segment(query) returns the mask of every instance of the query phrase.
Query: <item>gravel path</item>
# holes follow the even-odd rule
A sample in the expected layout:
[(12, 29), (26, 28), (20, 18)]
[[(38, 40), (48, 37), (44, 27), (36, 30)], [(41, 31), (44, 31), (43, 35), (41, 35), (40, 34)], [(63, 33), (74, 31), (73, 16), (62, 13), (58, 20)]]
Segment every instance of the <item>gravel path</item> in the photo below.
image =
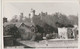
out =
[[(34, 48), (27, 48), (30, 49), (78, 49), (78, 41), (74, 40), (54, 40), (52, 39), (47, 41), (45, 40), (39, 41), (39, 44), (38, 42), (30, 41), (18, 41), (23, 44), (31, 47), (36, 47)], [(27, 49), (23, 47), (25, 46), (18, 46), (16, 47), (8, 47), (4, 49)], [(49, 45), (46, 45), (47, 44)]]

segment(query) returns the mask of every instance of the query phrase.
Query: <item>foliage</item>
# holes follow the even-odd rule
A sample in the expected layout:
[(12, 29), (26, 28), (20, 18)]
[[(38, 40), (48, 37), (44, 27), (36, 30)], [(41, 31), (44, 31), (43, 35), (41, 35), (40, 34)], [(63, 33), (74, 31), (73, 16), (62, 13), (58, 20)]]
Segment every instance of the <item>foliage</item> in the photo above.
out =
[(77, 16), (73, 15), (70, 15), (68, 16), (70, 21), (71, 21), (71, 24), (78, 25), (78, 14)]
[(45, 24), (45, 25), (41, 27), (42, 26), (36, 25), (36, 26), (39, 33), (47, 33), (45, 34), (50, 33), (56, 32), (56, 34), (58, 30), (56, 29), (58, 28), (55, 28), (47, 24)]
[(36, 25), (37, 31), (37, 32), (44, 33), (44, 31), (43, 27), (42, 27), (38, 25)]
[(11, 20), (11, 22), (18, 22), (17, 15), (13, 16), (13, 18)]
[(64, 24), (57, 22), (56, 23), (57, 27), (75, 27), (71, 24), (68, 24), (64, 25)]
[(57, 28), (50, 26), (52, 25), (45, 24), (44, 27), (43, 27), (45, 32), (47, 33), (51, 33), (56, 32), (56, 34), (58, 30), (57, 29)]
[(6, 35), (11, 35), (16, 38), (20, 37), (20, 34), (17, 27), (16, 28), (15, 24), (9, 24), (11, 25), (7, 25), (5, 28), (5, 32), (4, 33), (8, 32), (7, 33)]

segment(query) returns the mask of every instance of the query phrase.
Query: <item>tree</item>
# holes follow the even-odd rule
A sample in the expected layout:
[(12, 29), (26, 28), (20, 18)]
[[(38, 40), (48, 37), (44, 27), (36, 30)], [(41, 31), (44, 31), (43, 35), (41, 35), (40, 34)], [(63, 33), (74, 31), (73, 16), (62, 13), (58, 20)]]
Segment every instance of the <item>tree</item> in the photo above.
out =
[(44, 32), (49, 33), (50, 33), (56, 32), (56, 34), (58, 30), (56, 30), (58, 29), (52, 26), (51, 25), (45, 24), (43, 28), (44, 28)]
[(11, 20), (11, 22), (18, 22), (17, 15), (15, 15)]
[(78, 16), (73, 15), (69, 15), (68, 17), (71, 23), (71, 24), (76, 25), (78, 25)]
[[(8, 25), (5, 27), (5, 31), (8, 32), (6, 35), (11, 35), (16, 38), (20, 37), (20, 34), (17, 27), (16, 28), (15, 24), (9, 24), (11, 25)], [(4, 33), (5, 33), (5, 32), (4, 31)]]
[(72, 26), (71, 22), (65, 14), (61, 14), (61, 12), (58, 16), (58, 21), (56, 23), (57, 26), (60, 27), (73, 27), (73, 24)]
[(43, 27), (39, 26), (40, 25), (36, 25), (37, 31), (37, 32), (42, 33), (44, 33), (44, 31)]
[(59, 21), (58, 22), (65, 25), (69, 24), (69, 22), (67, 16), (63, 14), (60, 14), (59, 17)]

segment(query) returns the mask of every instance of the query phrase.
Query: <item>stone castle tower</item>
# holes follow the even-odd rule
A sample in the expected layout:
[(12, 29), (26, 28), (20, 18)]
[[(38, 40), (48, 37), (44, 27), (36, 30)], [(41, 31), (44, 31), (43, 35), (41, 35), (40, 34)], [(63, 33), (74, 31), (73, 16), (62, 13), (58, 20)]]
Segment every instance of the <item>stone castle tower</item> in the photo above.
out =
[[(32, 13), (31, 17), (34, 17), (35, 15), (35, 10), (33, 9), (31, 9), (31, 15)], [(33, 18), (31, 18), (31, 23), (33, 23)]]
[(32, 16), (35, 16), (35, 10), (33, 9), (31, 9)]
[(23, 21), (23, 13), (20, 13), (20, 21)]

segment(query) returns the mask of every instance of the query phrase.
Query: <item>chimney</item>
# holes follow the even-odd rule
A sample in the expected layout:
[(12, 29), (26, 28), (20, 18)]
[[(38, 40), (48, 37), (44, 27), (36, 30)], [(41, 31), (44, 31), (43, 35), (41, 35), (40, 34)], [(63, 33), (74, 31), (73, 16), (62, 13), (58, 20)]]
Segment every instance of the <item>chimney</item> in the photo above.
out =
[(7, 22), (7, 18), (5, 16), (3, 19), (3, 23)]

